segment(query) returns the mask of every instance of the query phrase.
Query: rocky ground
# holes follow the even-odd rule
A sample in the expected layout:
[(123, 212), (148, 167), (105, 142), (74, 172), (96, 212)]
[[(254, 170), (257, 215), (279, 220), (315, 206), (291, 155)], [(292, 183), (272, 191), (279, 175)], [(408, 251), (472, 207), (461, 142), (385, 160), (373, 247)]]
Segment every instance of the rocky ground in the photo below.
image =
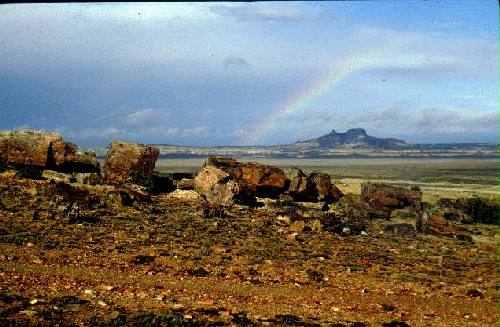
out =
[(98, 210), (69, 214), (63, 204), (59, 208), (54, 199), (55, 191), (45, 192), (41, 186), (47, 181), (17, 180), (3, 189), (0, 211), (1, 324), (19, 326), (33, 325), (158, 326), (243, 326), (266, 325), (301, 326), (492, 326), (498, 324), (498, 231), (496, 226), (476, 224), (467, 226), (474, 242), (432, 235), (391, 233), (385, 227), (395, 221), (373, 220), (361, 235), (345, 236), (287, 220), (270, 205), (258, 208), (235, 205), (223, 210), (207, 209), (201, 201), (163, 195), (154, 196), (150, 203), (143, 202), (128, 206), (104, 207)]
[(230, 158), (209, 158), (197, 174), (162, 174), (153, 172), (158, 152), (155, 148), (119, 142), (112, 143), (101, 175), (99, 164), (91, 154), (78, 152), (76, 145), (63, 142), (59, 135), (28, 132), (0, 133), (0, 258), (0, 325), (15, 326), (368, 326), (497, 326), (499, 317), (498, 304), (499, 293), (498, 204), (489, 204), (479, 199), (442, 199), (434, 203), (423, 203), (420, 189), (363, 183), (359, 194), (344, 193), (332, 183), (329, 175), (318, 172), (305, 173), (296, 168), (287, 172), (275, 167), (253, 163), (240, 163)]

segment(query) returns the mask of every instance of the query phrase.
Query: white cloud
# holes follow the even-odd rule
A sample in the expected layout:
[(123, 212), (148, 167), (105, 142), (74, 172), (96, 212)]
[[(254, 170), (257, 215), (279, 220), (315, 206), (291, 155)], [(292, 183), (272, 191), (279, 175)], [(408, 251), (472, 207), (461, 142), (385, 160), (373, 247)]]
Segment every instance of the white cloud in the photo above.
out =
[(382, 130), (392, 135), (398, 134), (405, 135), (442, 134), (496, 132), (499, 128), (499, 113), (492, 111), (483, 111), (471, 109), (457, 108), (428, 107), (412, 108), (405, 107), (405, 104), (398, 103), (393, 106), (381, 111), (371, 112), (360, 114), (353, 118), (348, 118), (344, 121), (351, 126), (360, 126), (372, 130)]
[(165, 123), (170, 115), (170, 113), (158, 109), (150, 108), (140, 110), (136, 111), (127, 115), (126, 120), (130, 123), (135, 125), (144, 124), (150, 124)]
[(310, 20), (320, 17), (316, 14), (313, 14), (302, 9), (295, 8), (291, 8), (289, 4), (283, 5), (277, 8), (268, 6), (263, 7), (256, 3), (251, 5), (221, 5), (211, 6), (210, 10), (214, 13), (224, 16), (230, 16), (243, 21), (284, 21), (297, 22)]

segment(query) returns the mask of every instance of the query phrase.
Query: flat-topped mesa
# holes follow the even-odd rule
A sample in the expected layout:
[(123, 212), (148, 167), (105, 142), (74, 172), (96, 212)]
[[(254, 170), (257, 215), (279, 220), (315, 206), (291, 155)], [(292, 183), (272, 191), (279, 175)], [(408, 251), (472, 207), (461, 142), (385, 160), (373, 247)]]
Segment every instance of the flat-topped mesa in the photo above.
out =
[(80, 152), (75, 144), (64, 142), (59, 133), (55, 133), (33, 130), (14, 130), (0, 132), (0, 161), (10, 166), (17, 167), (34, 167), (38, 169), (50, 169), (58, 171), (71, 172), (99, 172), (99, 164), (94, 154)]
[(107, 184), (118, 185), (130, 182), (138, 183), (138, 179), (147, 180), (151, 179), (153, 175), (155, 164), (159, 154), (158, 148), (140, 144), (128, 143), (120, 141), (113, 141), (110, 145), (105, 161), (103, 172), (104, 174), (104, 180)]
[(366, 131), (362, 128), (353, 128), (348, 130), (344, 133), (339, 133), (334, 129), (329, 133), (314, 139), (296, 142), (294, 145), (307, 145), (312, 147), (325, 148), (350, 148), (354, 147), (359, 148), (392, 149), (399, 149), (407, 147), (409, 145), (404, 141), (392, 138), (379, 138), (368, 135)]

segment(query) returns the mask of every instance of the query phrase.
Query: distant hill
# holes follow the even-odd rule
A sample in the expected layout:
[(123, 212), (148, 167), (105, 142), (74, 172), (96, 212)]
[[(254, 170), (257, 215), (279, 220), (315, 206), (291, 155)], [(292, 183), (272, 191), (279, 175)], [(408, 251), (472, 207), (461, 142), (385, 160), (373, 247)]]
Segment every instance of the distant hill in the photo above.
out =
[(359, 128), (348, 129), (345, 133), (339, 133), (334, 130), (328, 134), (321, 136), (317, 138), (293, 143), (292, 146), (326, 149), (330, 149), (351, 148), (349, 149), (360, 148), (385, 149), (385, 150), (392, 149), (402, 149), (409, 146), (405, 141), (392, 138), (379, 138), (368, 135), (364, 129)]

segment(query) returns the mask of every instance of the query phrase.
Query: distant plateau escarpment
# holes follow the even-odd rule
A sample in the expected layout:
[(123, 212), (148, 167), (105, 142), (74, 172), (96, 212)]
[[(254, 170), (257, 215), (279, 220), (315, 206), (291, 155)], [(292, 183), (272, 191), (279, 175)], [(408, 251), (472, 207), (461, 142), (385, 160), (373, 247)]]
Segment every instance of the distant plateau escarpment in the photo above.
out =
[[(480, 143), (451, 143), (429, 144), (411, 144), (399, 139), (391, 138), (381, 138), (369, 135), (363, 128), (352, 128), (341, 134), (333, 130), (329, 133), (313, 139), (298, 141), (290, 144), (263, 146), (181, 146), (166, 144), (152, 144), (159, 149), (161, 158), (201, 158), (214, 155), (221, 156), (264, 158), (350, 158), (383, 158), (387, 157), (402, 158), (499, 158), (498, 144)], [(91, 150), (96, 153), (98, 157), (104, 157), (106, 153), (106, 148), (92, 148)]]

